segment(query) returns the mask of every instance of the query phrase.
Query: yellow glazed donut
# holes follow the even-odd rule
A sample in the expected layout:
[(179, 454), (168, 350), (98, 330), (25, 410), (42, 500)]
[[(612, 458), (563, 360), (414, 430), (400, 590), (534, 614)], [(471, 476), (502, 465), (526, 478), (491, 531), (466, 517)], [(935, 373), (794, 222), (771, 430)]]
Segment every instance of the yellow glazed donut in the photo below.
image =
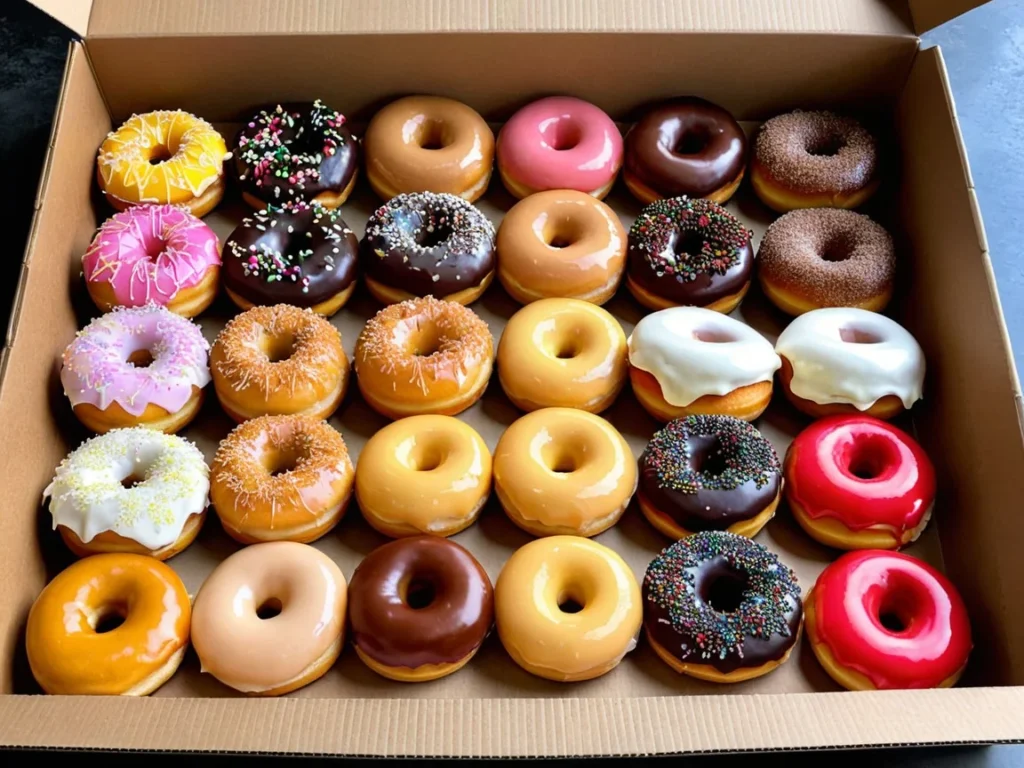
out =
[(515, 313), (506, 326), (498, 346), (497, 359), (499, 380), (507, 396), (521, 410), (530, 411), (546, 407), (568, 407), (599, 413), (611, 405), (623, 386), (627, 375), (626, 337), (618, 321), (601, 307), (582, 300), (555, 298), (532, 302)]
[(622, 558), (609, 548), (588, 539), (575, 536), (554, 536), (530, 542), (513, 553), (501, 571), (495, 587), (496, 625), (502, 644), (516, 663), (531, 673), (551, 680), (569, 682), (596, 678), (612, 670), (635, 645), (642, 623), (641, 593), (636, 578)]
[(487, 446), (476, 431), (454, 417), (439, 415), (418, 415), (395, 421), (372, 436), (361, 451), (356, 476), (356, 493), (359, 506), (368, 522), (381, 533), (395, 538), (420, 534), (450, 536), (466, 528), (476, 520), (490, 493), (492, 472), (492, 459)]
[(500, 438), (494, 456), (495, 491), (510, 520), (535, 536), (567, 535), (594, 536), (614, 525), (625, 510), (637, 486), (638, 477), (636, 460), (624, 438), (603, 418), (578, 409), (544, 408), (525, 415), (512, 424)]

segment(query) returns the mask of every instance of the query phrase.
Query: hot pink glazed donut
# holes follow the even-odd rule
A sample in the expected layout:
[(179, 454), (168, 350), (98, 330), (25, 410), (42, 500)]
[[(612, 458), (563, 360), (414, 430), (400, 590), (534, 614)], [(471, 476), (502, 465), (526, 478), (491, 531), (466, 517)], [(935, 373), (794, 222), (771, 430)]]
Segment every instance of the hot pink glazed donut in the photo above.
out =
[(103, 223), (82, 259), (87, 288), (93, 301), (101, 311), (108, 311), (116, 306), (138, 307), (153, 302), (183, 316), (192, 317), (206, 309), (216, 296), (218, 275), (221, 262), (219, 242), (213, 230), (185, 209), (171, 205), (139, 205), (116, 214)]
[(533, 102), (516, 112), (499, 132), (496, 149), (499, 171), (504, 184), (511, 194), (520, 199), (539, 191), (555, 189), (571, 189), (587, 193), (601, 199), (607, 195), (622, 164), (623, 140), (618, 128), (606, 113), (591, 103), (572, 97), (548, 97)]

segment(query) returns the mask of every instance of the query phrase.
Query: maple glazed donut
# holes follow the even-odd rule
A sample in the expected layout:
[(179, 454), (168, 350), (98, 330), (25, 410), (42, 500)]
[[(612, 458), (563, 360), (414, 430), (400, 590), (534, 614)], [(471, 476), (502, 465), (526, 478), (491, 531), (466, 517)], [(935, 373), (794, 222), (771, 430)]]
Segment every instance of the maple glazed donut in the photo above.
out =
[(367, 177), (377, 195), (385, 200), (407, 192), (426, 192), (449, 193), (473, 202), (485, 193), (492, 171), (495, 143), (493, 133), (482, 117), (470, 107), (452, 99), (433, 96), (409, 96), (392, 102), (376, 113), (369, 123), (363, 138)]
[(222, 200), (225, 188), (223, 163), (231, 156), (222, 137), (209, 123), (186, 112), (178, 110), (135, 114), (116, 131), (109, 134), (99, 148), (97, 162), (97, 175), (100, 187), (109, 203), (119, 211), (143, 203), (182, 205), (194, 216), (203, 217)]
[(46, 693), (60, 695), (118, 695), (145, 696), (155, 691), (173, 675), (183, 659), (189, 640), (192, 611), (188, 593), (177, 573), (158, 559), (141, 554), (111, 553), (82, 558), (61, 572), (44, 588), (29, 610), (26, 633), (26, 651), (33, 676)]
[(592, 540), (575, 536), (553, 536), (532, 541), (515, 551), (503, 567), (495, 586), (496, 627), (503, 646), (517, 664), (534, 675), (560, 682), (574, 682), (592, 679), (608, 673), (635, 647), (642, 623), (642, 604), (640, 588), (630, 568), (616, 552)]
[(349, 362), (343, 348), (340, 332), (324, 318), (307, 309), (281, 304), (253, 308), (235, 317), (227, 323), (215, 340), (210, 356), (213, 381), (218, 398), (225, 412), (238, 422), (268, 414), (293, 414), (325, 419), (336, 410), (345, 393), (349, 375)]
[(455, 415), (470, 407), (482, 396), (492, 371), (493, 359), (493, 341), (487, 324), (468, 308), (460, 304), (427, 296), (387, 306), (366, 323), (356, 343), (354, 362), (359, 389), (367, 403), (382, 415), (393, 419), (425, 413)]
[(334, 663), (342, 650), (347, 600), (347, 583), (339, 567), (325, 554), (306, 544), (288, 541), (257, 543), (235, 552), (217, 566), (203, 584), (195, 600), (191, 637), (203, 670), (227, 686), (249, 695), (276, 696), (294, 691), (322, 677)]
[(492, 627), (494, 612), (493, 587), (483, 567), (467, 550), (452, 541), (430, 535), (420, 535), (387, 543), (370, 552), (357, 566), (349, 587), (349, 616), (353, 645), (360, 659), (371, 669), (387, 678), (403, 682), (425, 682), (447, 676), (462, 668), (475, 655)]
[(628, 443), (610, 423), (600, 417), (582, 410), (567, 408), (543, 408), (521, 417), (506, 429), (496, 446), (493, 468), (496, 494), (509, 518), (521, 528), (535, 536), (568, 535), (592, 537), (613, 526), (623, 514), (637, 486), (637, 465)]
[(492, 457), (484, 441), (470, 426), (451, 416), (435, 415), (417, 415), (395, 421), (375, 433), (367, 442), (360, 453), (355, 482), (357, 499), (364, 518), (377, 530), (387, 536), (398, 537), (431, 534), (443, 537), (452, 535), (472, 525), (478, 517), (490, 493), (492, 476)]
[(546, 298), (567, 298), (584, 300), (600, 305), (610, 300), (619, 287), (625, 267), (626, 233), (616, 213), (601, 201), (585, 193), (572, 190), (551, 190), (530, 195), (516, 204), (503, 218), (497, 233), (498, 277), (508, 293), (517, 301), (524, 304)]
[(972, 649), (972, 632), (966, 608), (954, 585), (932, 566), (901, 553), (877, 549), (846, 553), (823, 570), (806, 599), (806, 627), (808, 640), (820, 664), (837, 683), (850, 690), (950, 688), (960, 679)]

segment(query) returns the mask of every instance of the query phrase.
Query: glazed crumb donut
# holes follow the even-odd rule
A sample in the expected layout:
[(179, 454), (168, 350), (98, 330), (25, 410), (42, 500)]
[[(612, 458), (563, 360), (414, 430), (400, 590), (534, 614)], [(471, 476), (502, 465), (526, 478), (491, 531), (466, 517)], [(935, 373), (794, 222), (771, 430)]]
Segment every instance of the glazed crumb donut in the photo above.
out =
[(959, 680), (972, 650), (972, 632), (966, 608), (954, 585), (934, 568), (905, 554), (878, 550), (848, 552), (824, 569), (806, 599), (806, 634), (819, 663), (837, 683), (850, 690), (949, 688)]
[(892, 238), (884, 228), (864, 215), (841, 209), (803, 209), (784, 214), (769, 226), (761, 242), (757, 256), (759, 282), (764, 292), (775, 305), (792, 316), (823, 307), (854, 307), (877, 312), (882, 311), (892, 298), (896, 261)]
[(628, 339), (629, 375), (634, 393), (642, 406), (655, 418), (663, 422), (693, 414), (724, 415), (752, 421), (759, 417), (769, 404), (773, 390), (772, 379), (782, 362), (769, 341), (746, 324), (718, 312), (697, 307), (675, 307), (648, 314), (637, 323)]
[(141, 307), (119, 307), (89, 323), (64, 351), (60, 376), (63, 389), (77, 418), (93, 432), (103, 433), (112, 429), (139, 426), (170, 433), (179, 431), (195, 417), (203, 400), (203, 389), (210, 380), (208, 361), (209, 347), (198, 325), (154, 303)]
[(191, 638), (203, 670), (227, 686), (251, 695), (276, 696), (294, 691), (320, 678), (334, 663), (342, 651), (348, 588), (340, 568), (326, 555), (309, 545), (290, 541), (256, 543), (235, 552), (217, 566), (196, 595)]
[(145, 203), (181, 205), (196, 217), (203, 217), (219, 203), (225, 191), (223, 163), (231, 156), (221, 135), (208, 123), (185, 111), (159, 111), (134, 115), (116, 131), (109, 134), (98, 150), (97, 175), (100, 187), (109, 203), (118, 210)]
[(381, 310), (366, 323), (356, 343), (354, 364), (360, 391), (368, 404), (381, 414), (393, 419), (425, 413), (452, 415), (462, 412), (476, 402), (484, 392), (492, 370), (493, 342), (487, 324), (469, 309), (458, 303), (438, 300), (428, 296), (391, 305)]
[(60, 695), (118, 695), (145, 696), (155, 691), (173, 675), (183, 659), (189, 641), (192, 610), (187, 590), (173, 568), (151, 557), (138, 554), (97, 554), (77, 561), (55, 577), (38, 596), (29, 613), (26, 632), (26, 651), (33, 676), (46, 693)]
[(376, 113), (367, 127), (363, 140), (367, 178), (378, 197), (387, 200), (402, 193), (427, 191), (453, 194), (473, 202), (485, 193), (492, 171), (495, 141), (492, 130), (478, 113), (466, 105), (451, 99), (432, 96), (409, 96), (392, 102)]
[(517, 203), (503, 218), (497, 233), (498, 277), (508, 293), (522, 305), (545, 298), (569, 298), (604, 304), (614, 295), (620, 284), (625, 266), (626, 234), (616, 213), (601, 201), (585, 193), (572, 190), (554, 190), (533, 194)]
[(238, 422), (268, 414), (297, 414), (322, 419), (328, 418), (337, 408), (345, 394), (349, 375), (349, 362), (343, 348), (340, 332), (326, 320), (309, 310), (280, 304), (253, 308), (237, 316), (227, 323), (215, 340), (210, 356), (213, 381), (216, 393), (225, 412)]
[(343, 437), (330, 425), (314, 417), (297, 415), (272, 415), (254, 418), (239, 425), (220, 443), (211, 466), (211, 501), (224, 529), (232, 538), (247, 544), (264, 541), (286, 540), (309, 543), (328, 533), (343, 517), (351, 495), (354, 472)]
[(370, 669), (387, 678), (403, 682), (423, 682), (438, 679), (458, 671), (475, 655), (492, 627), (494, 611), (492, 585), (482, 566), (466, 549), (451, 541), (434, 536), (421, 535), (387, 543), (369, 553), (359, 564), (352, 577), (349, 589), (349, 616), (353, 645), (359, 657)]
[(921, 399), (925, 372), (924, 352), (912, 335), (896, 322), (883, 315), (855, 308), (824, 308), (803, 314), (791, 322), (778, 338), (775, 348), (783, 363), (778, 376), (784, 392), (796, 408), (815, 418), (832, 415), (865, 413), (878, 418), (889, 419), (910, 408)]
[(616, 552), (591, 540), (575, 536), (552, 536), (532, 541), (515, 551), (503, 567), (495, 587), (496, 627), (503, 645), (516, 664), (534, 675), (560, 682), (574, 682), (592, 679), (608, 673), (635, 647), (642, 620), (641, 592), (632, 571)]
[(495, 492), (509, 518), (521, 528), (538, 537), (560, 534), (592, 537), (615, 525), (625, 510), (637, 486), (637, 465), (629, 446), (619, 432), (603, 418), (581, 410), (566, 408), (544, 408), (525, 415), (508, 427), (499, 440), (494, 457)]
[(788, 659), (800, 636), (803, 614), (800, 589), (793, 571), (768, 549), (746, 537), (723, 531), (705, 531), (681, 540), (665, 549), (648, 567), (643, 582), (644, 626), (646, 637), (658, 656), (677, 672), (711, 682), (732, 683), (745, 681), (770, 673)]
[(367, 441), (360, 454), (356, 474), (355, 487), (359, 508), (372, 527), (385, 535), (397, 538), (425, 534), (446, 537), (462, 531), (476, 521), (490, 493), (492, 476), (492, 457), (481, 436), (468, 425), (451, 416), (418, 414), (393, 422), (377, 432)]
[(605, 310), (589, 302), (571, 299), (542, 299), (523, 307), (510, 318), (503, 332), (498, 346), (497, 361), (499, 380), (507, 396), (520, 410), (531, 411), (547, 407), (568, 407), (599, 413), (609, 407), (621, 391), (626, 379), (626, 337), (618, 321)]
[(931, 518), (936, 486), (935, 472), (931, 462), (919, 444), (908, 433), (868, 415), (826, 417), (816, 421), (800, 433), (790, 445), (785, 461), (786, 497), (795, 518), (810, 536), (823, 544), (841, 549), (896, 549), (917, 539)]
[(794, 111), (771, 119), (762, 124), (757, 134), (751, 165), (751, 184), (758, 197), (769, 207), (781, 213), (800, 208), (857, 208), (872, 196), (879, 186), (877, 141), (859, 122), (852, 118), (825, 112)]

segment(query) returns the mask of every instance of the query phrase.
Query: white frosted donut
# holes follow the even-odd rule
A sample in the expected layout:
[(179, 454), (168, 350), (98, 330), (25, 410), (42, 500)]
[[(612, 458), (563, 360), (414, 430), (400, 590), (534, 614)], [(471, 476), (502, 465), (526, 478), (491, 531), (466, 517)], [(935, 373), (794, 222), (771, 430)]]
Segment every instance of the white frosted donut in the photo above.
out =
[(770, 342), (749, 326), (719, 312), (698, 307), (683, 306), (666, 309), (645, 316), (635, 327), (628, 340), (629, 364), (652, 375), (661, 387), (663, 398), (673, 406), (687, 406), (705, 395), (725, 395), (741, 387), (772, 380), (774, 372), (782, 365)]
[(907, 410), (921, 397), (925, 372), (925, 360), (923, 350), (911, 334), (896, 322), (883, 315), (858, 308), (824, 308), (811, 311), (796, 318), (779, 336), (774, 350), (791, 363), (793, 374), (789, 387), (794, 395), (818, 404), (850, 404), (862, 411), (869, 410), (880, 398), (890, 395), (899, 398)]

